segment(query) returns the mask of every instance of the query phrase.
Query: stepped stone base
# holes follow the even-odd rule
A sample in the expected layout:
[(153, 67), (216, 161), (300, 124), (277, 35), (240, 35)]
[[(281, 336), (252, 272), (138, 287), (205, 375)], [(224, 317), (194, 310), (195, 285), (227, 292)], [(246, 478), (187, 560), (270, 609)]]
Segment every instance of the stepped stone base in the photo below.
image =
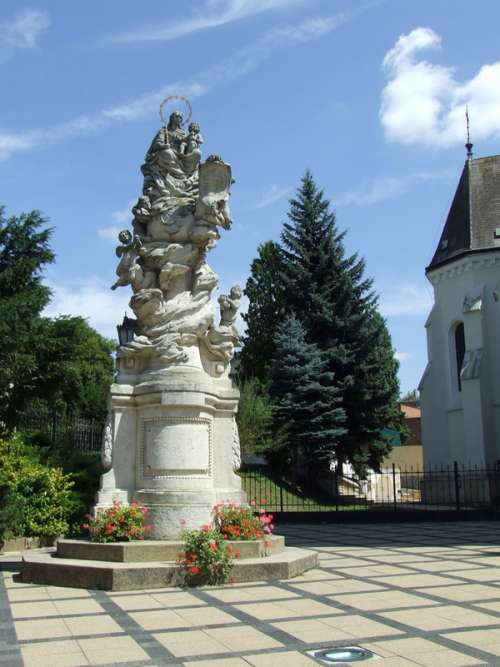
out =
[[(91, 560), (111, 562), (136, 562), (175, 561), (184, 548), (184, 543), (180, 541), (154, 540), (110, 543), (97, 543), (86, 540), (77, 540), (61, 539), (57, 541), (55, 556), (59, 558)], [(273, 554), (281, 553), (285, 548), (285, 541), (283, 536), (273, 536), (266, 540), (266, 545), (263, 540), (247, 541), (225, 541), (235, 551), (239, 551), (242, 558), (258, 558)]]
[[(101, 544), (80, 540), (58, 540), (57, 551), (25, 554), (22, 563), (22, 582), (81, 588), (119, 591), (178, 586), (183, 585), (179, 566), (174, 563), (184, 544), (178, 541), (155, 541)], [(262, 580), (290, 579), (318, 565), (318, 558), (315, 552), (299, 548), (285, 547), (283, 537), (273, 536), (265, 547), (263, 541), (228, 543), (242, 555), (234, 561), (230, 582), (239, 583)]]

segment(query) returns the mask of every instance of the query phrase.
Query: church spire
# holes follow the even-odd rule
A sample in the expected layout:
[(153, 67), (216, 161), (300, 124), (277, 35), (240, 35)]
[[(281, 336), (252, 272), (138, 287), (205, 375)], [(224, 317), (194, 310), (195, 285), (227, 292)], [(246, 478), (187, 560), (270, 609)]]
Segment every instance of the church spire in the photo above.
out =
[(467, 144), (466, 142), (465, 146), (467, 150), (467, 158), (469, 161), (472, 160), (473, 156), (472, 147), (473, 149), (473, 143), (471, 143), (470, 136), (470, 129), (469, 118), (468, 105), (466, 105), (466, 109), (465, 114), (466, 118), (467, 140)]

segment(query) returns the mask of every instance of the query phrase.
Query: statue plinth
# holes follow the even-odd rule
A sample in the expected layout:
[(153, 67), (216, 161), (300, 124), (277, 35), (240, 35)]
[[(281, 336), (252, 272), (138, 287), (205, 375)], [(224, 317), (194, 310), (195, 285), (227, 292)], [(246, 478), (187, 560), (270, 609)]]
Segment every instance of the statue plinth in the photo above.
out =
[(235, 285), (228, 295), (219, 296), (220, 319), (217, 324), (212, 295), (218, 284), (218, 277), (207, 264), (206, 255), (220, 237), (218, 227), (229, 229), (231, 225), (228, 204), (232, 168), (215, 155), (200, 165), (201, 137), (198, 124), (191, 123), (188, 135), (182, 128), (182, 116), (174, 111), (167, 125), (158, 132), (147, 154), (142, 170), (144, 177), (144, 191), (134, 208), (133, 234), (124, 230), (119, 236), (117, 280), (113, 287), (131, 285), (133, 293), (130, 305), (136, 316), (133, 336), (119, 348), (117, 356), (117, 376), (110, 392), (108, 417), (103, 440), (103, 463), (109, 469), (102, 477), (96, 508), (108, 507), (115, 499), (123, 502), (140, 501), (149, 508), (152, 539), (176, 539), (182, 527), (195, 528), (210, 522), (213, 505), (224, 499), (242, 500), (241, 481), (234, 471), (239, 467), (239, 440), (235, 417), (239, 395), (230, 378), (230, 366), (239, 337), (235, 324), (242, 289)]

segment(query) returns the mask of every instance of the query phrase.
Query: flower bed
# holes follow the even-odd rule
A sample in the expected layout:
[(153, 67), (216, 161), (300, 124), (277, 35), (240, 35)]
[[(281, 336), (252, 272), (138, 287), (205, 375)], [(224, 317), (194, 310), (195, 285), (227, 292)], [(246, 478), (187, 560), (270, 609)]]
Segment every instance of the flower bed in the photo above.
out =
[[(228, 582), (234, 560), (242, 555), (246, 558), (257, 558), (267, 555), (271, 552), (271, 540), (273, 533), (273, 516), (268, 514), (263, 510), (256, 511), (254, 501), (249, 506), (227, 501), (216, 505), (213, 509), (213, 524), (204, 525), (198, 530), (183, 530), (180, 536), (184, 547), (176, 562), (180, 567), (182, 578), (187, 585), (209, 584), (214, 585)], [(116, 500), (110, 508), (100, 510), (83, 524), (83, 528), (89, 531), (91, 541), (95, 543), (112, 543), (144, 540), (147, 533), (152, 527), (145, 522), (148, 509), (137, 501), (125, 506)]]
[(230, 540), (257, 540), (272, 536), (274, 527), (272, 514), (268, 514), (261, 508), (256, 516), (255, 511), (255, 501), (251, 501), (250, 506), (246, 506), (231, 502), (218, 503), (214, 508), (214, 522), (216, 527), (225, 539)]
[[(181, 553), (177, 562), (180, 566), (186, 585), (206, 584), (213, 585), (225, 583), (229, 580), (233, 559), (241, 557), (241, 551), (230, 543), (264, 541), (264, 550), (268, 547), (265, 537), (271, 538), (274, 527), (272, 523), (273, 516), (260, 509), (255, 515), (255, 501), (248, 506), (229, 501), (220, 503), (214, 506), (213, 511), (214, 518), (213, 525), (203, 525), (200, 530), (183, 531), (181, 536), (185, 543), (185, 550)], [(257, 555), (262, 555), (259, 549)]]
[(89, 517), (88, 521), (83, 524), (83, 528), (89, 531), (91, 540), (100, 543), (120, 542), (132, 540), (144, 540), (146, 533), (151, 530), (151, 525), (145, 523), (145, 521), (148, 509), (139, 503), (134, 502), (129, 505), (122, 505), (119, 501), (114, 501), (112, 507), (103, 510), (99, 510), (94, 517)]

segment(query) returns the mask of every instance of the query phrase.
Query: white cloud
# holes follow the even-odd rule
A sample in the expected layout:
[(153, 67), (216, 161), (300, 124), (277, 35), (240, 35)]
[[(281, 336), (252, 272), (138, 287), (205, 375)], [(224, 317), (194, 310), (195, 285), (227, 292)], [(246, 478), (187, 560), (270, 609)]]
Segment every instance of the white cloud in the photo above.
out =
[(254, 207), (254, 209), (259, 209), (264, 208), (285, 197), (290, 193), (292, 189), (291, 186), (279, 186), (275, 184), (272, 184), (265, 190), (260, 200)]
[(451, 178), (454, 173), (450, 170), (443, 170), (432, 172), (419, 172), (400, 177), (392, 177), (392, 176), (377, 178), (368, 183), (362, 185), (340, 194), (333, 197), (332, 201), (337, 206), (365, 206), (374, 204), (387, 199), (395, 198), (404, 194), (410, 190), (414, 185), (420, 182), (425, 182), (442, 179)]
[(0, 22), (0, 48), (5, 53), (17, 48), (22, 49), (34, 49), (37, 45), (37, 40), (40, 33), (47, 29), (50, 24), (50, 20), (48, 12), (42, 10), (32, 9), (28, 9), (17, 13), (12, 20), (5, 20)]
[(145, 93), (137, 98), (99, 111), (93, 114), (81, 116), (61, 124), (16, 134), (0, 134), (0, 159), (6, 159), (15, 153), (53, 144), (72, 137), (83, 135), (102, 130), (117, 122), (129, 122), (149, 117), (156, 113), (162, 100), (170, 94), (182, 94), (193, 100), (209, 92), (218, 87), (247, 74), (278, 51), (285, 48), (317, 39), (332, 31), (350, 19), (353, 15), (341, 13), (334, 15), (310, 19), (298, 25), (293, 25), (271, 30), (263, 34), (260, 39), (237, 52), (227, 59), (202, 71), (187, 81), (168, 84), (158, 90)]
[(473, 140), (500, 135), (500, 62), (483, 65), (472, 79), (464, 82), (458, 81), (454, 67), (433, 64), (419, 57), (422, 51), (441, 48), (441, 37), (429, 27), (420, 27), (399, 37), (394, 47), (387, 52), (383, 61), (383, 67), (388, 79), (381, 96), (380, 119), (386, 135), (389, 140), (405, 144), (424, 144), (436, 147), (445, 147), (465, 141), (465, 108), (467, 104), (473, 125)]
[(403, 283), (396, 287), (390, 287), (385, 290), (381, 290), (380, 303), (379, 307), (381, 314), (385, 317), (390, 317), (413, 316), (426, 314), (430, 311), (432, 304), (432, 299), (429, 291), (424, 287), (409, 283)]
[(103, 335), (112, 338), (116, 337), (116, 326), (123, 320), (123, 315), (127, 310), (131, 294), (129, 288), (119, 288), (113, 292), (103, 280), (96, 277), (90, 277), (82, 281), (72, 281), (65, 283), (48, 282), (53, 292), (52, 300), (43, 313), (50, 318), (60, 315), (67, 315), (78, 316), (88, 319), (90, 325)]
[(190, 17), (181, 21), (164, 23), (159, 22), (110, 37), (110, 41), (114, 43), (124, 43), (172, 40), (192, 34), (202, 30), (219, 27), (245, 18), (254, 15), (274, 10), (289, 9), (292, 5), (302, 4), (305, 0), (205, 0), (195, 13)]
[(127, 205), (122, 209), (113, 211), (111, 215), (114, 221), (121, 224), (125, 224), (130, 223), (133, 217), (131, 210), (132, 206), (136, 203), (135, 199), (129, 201)]
[(118, 244), (118, 235), (122, 228), (115, 226), (108, 226), (110, 227), (101, 228), (97, 230), (98, 237), (104, 240), (108, 241), (112, 243)]
[(401, 363), (406, 361), (412, 357), (411, 353), (399, 351), (395, 351), (394, 355), (395, 359)]

